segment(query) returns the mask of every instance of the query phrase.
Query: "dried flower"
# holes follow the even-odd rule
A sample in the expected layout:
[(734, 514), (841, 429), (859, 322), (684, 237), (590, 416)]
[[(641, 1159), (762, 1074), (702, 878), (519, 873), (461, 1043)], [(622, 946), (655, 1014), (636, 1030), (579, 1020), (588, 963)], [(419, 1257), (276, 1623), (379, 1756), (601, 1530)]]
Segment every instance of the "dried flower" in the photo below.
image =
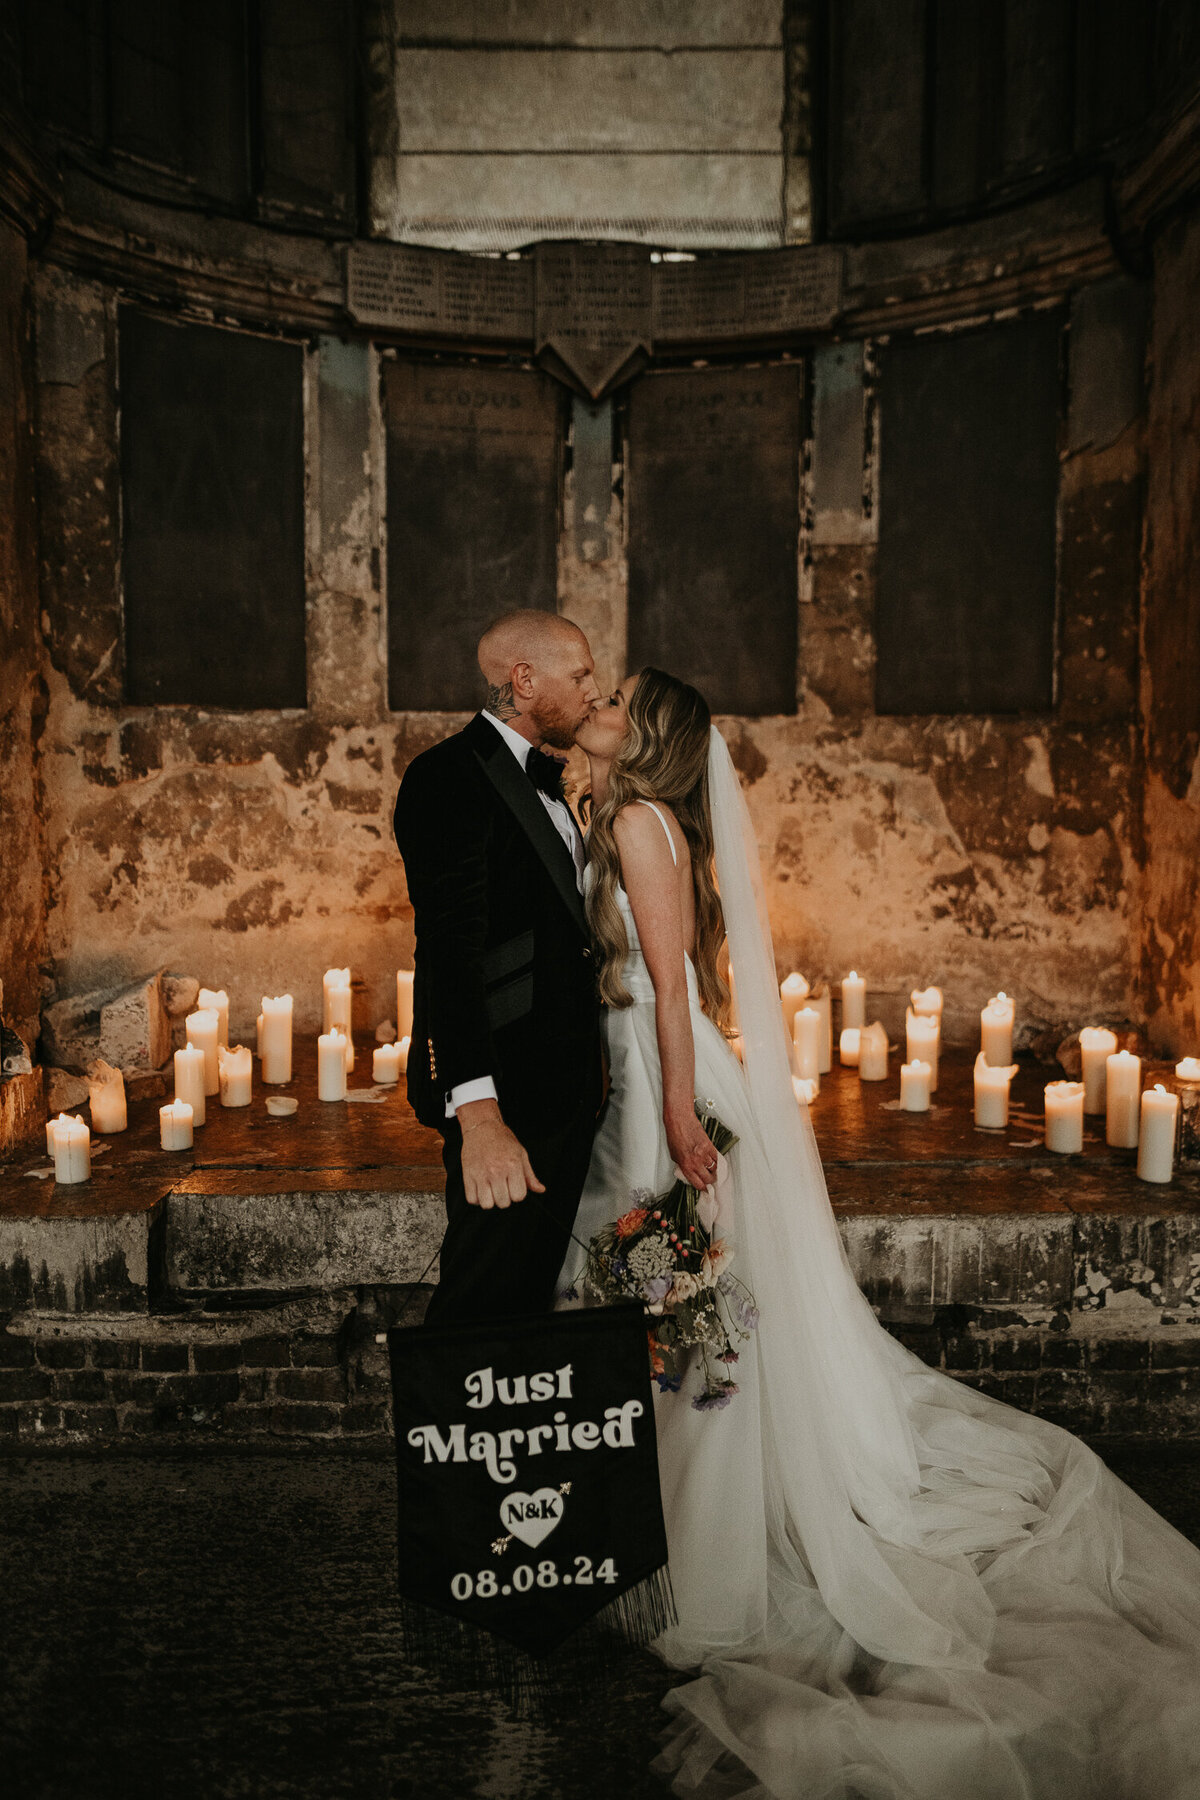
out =
[(645, 1223), (647, 1216), (646, 1208), (633, 1208), (620, 1217), (616, 1222), (615, 1230), (617, 1237), (622, 1239), (632, 1235), (639, 1231)]

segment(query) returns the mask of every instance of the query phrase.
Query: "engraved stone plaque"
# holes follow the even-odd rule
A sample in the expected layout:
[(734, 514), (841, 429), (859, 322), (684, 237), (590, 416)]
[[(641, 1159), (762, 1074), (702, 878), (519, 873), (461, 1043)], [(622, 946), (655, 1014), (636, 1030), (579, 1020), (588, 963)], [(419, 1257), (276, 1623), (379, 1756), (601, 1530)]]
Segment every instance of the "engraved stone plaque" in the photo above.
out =
[(842, 255), (836, 247), (790, 248), (743, 255), (720, 256), (687, 264), (662, 263), (653, 270), (653, 339), (656, 344), (691, 343), (781, 336), (830, 326), (841, 309)]
[(631, 245), (555, 243), (536, 248), (536, 347), (539, 355), (548, 349), (593, 399), (598, 399), (649, 350), (651, 317), (651, 268), (648, 249)]
[(473, 338), (528, 343), (533, 331), (533, 270), (530, 262), (474, 256), (392, 244), (356, 243), (349, 247), (347, 263), (347, 307), (360, 324), (382, 326), (416, 335)]

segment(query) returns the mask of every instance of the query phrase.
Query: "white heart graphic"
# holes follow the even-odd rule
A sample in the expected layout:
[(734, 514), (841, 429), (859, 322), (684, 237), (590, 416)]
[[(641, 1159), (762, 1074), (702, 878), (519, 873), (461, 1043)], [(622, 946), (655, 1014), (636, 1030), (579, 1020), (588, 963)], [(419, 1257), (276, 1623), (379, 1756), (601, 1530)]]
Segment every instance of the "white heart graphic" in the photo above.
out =
[(561, 1521), (564, 1503), (563, 1496), (555, 1489), (543, 1487), (530, 1494), (514, 1490), (505, 1496), (500, 1507), (500, 1517), (505, 1530), (532, 1548), (540, 1544)]

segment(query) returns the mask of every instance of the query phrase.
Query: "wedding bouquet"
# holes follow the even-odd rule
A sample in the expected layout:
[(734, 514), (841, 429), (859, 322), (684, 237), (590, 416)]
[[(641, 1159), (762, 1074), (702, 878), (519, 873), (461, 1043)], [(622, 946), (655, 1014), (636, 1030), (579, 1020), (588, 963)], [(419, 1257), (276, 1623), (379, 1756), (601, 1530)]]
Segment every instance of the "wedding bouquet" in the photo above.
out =
[[(679, 1178), (665, 1194), (655, 1196), (648, 1190), (632, 1190), (629, 1210), (591, 1239), (584, 1281), (591, 1295), (602, 1301), (640, 1298), (651, 1320), (648, 1331), (652, 1373), (662, 1391), (679, 1391), (689, 1349), (699, 1349), (704, 1388), (691, 1404), (701, 1412), (726, 1406), (739, 1387), (728, 1371), (738, 1362), (737, 1343), (746, 1341), (759, 1320), (752, 1294), (730, 1271), (732, 1246), (718, 1235), (724, 1165), (713, 1188), (701, 1192)], [(722, 1158), (738, 1140), (715, 1115), (696, 1104), (697, 1117)]]

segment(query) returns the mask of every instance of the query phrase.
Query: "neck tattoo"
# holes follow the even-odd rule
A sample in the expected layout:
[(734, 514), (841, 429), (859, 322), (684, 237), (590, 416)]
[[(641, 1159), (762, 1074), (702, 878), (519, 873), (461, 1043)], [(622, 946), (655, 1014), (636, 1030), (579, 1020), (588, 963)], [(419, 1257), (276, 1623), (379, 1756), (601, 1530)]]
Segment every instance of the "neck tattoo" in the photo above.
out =
[(485, 709), (498, 719), (507, 722), (519, 716), (516, 706), (511, 682), (499, 685), (489, 684), (484, 703)]

